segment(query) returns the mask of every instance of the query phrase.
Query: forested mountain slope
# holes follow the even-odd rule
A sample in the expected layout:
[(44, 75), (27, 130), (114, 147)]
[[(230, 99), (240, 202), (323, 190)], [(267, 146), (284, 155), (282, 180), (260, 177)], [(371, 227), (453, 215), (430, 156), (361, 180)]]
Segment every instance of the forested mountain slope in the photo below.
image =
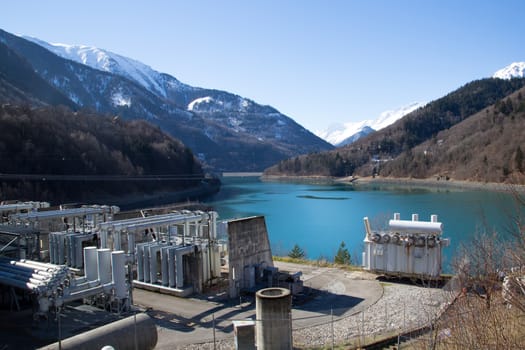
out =
[(144, 121), (124, 121), (117, 117), (103, 116), (87, 112), (74, 112), (66, 107), (33, 107), (4, 104), (0, 107), (0, 172), (1, 176), (0, 199), (46, 200), (50, 201), (87, 200), (99, 198), (107, 195), (118, 196), (159, 191), (179, 191), (199, 186), (204, 178), (203, 170), (191, 151), (179, 142)]
[(381, 164), (377, 170), (383, 176), (424, 178), (435, 177), (439, 179), (452, 179), (486, 182), (525, 184), (525, 87), (507, 97), (448, 129), (442, 131), (430, 139), (415, 147), (403, 153), (394, 160)]
[[(406, 159), (410, 159), (412, 149), (426, 141), (435, 139), (439, 132), (446, 130), (463, 121), (486, 108), (495, 104), (501, 105), (507, 96), (525, 86), (525, 79), (504, 80), (491, 78), (472, 82), (443, 97), (428, 104), (423, 108), (416, 110), (385, 129), (376, 132), (350, 145), (332, 151), (316, 153), (289, 159), (281, 162), (265, 171), (266, 175), (311, 176), (331, 176), (338, 177), (354, 175), (361, 176), (383, 175), (382, 171), (387, 168), (387, 164), (404, 154)], [(413, 177), (424, 176), (407, 165), (396, 167), (397, 171), (389, 170), (389, 174), (393, 176)], [(520, 108), (518, 103), (516, 111)]]

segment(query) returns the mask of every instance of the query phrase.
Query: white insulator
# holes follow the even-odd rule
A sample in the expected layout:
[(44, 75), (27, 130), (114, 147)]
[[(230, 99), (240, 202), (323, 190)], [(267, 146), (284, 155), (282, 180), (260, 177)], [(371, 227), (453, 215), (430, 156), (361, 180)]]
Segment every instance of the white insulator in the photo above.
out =
[(415, 213), (413, 214), (412, 215), (412, 221), (418, 221), (419, 219), (419, 215)]
[(127, 244), (128, 246), (127, 253), (130, 254), (134, 254), (135, 242), (135, 234), (132, 232), (128, 232), (128, 236), (127, 234), (128, 240)]
[(169, 287), (174, 288), (176, 284), (176, 274), (175, 265), (176, 267), (175, 252), (176, 249), (177, 248), (173, 247), (168, 250), (168, 279)]
[(168, 286), (169, 282), (169, 273), (168, 250), (172, 247), (168, 246), (164, 246), (166, 247), (161, 248), (161, 271), (162, 285), (164, 286)]
[(400, 213), (394, 213), (394, 220), (400, 220)]
[(363, 219), (365, 227), (365, 230), (369, 239), (371, 238), (372, 232), (369, 221), (368, 217), (364, 217)]
[(432, 214), (431, 217), (431, 222), (438, 222), (438, 215), (434, 214)]
[(140, 281), (144, 281), (144, 253), (144, 244), (137, 244), (136, 247), (136, 253), (135, 253), (137, 265), (137, 279)]
[(210, 238), (214, 240), (217, 239), (217, 220), (218, 216), (217, 212), (212, 211), (212, 212), (208, 213), (210, 214), (210, 224), (209, 222), (210, 228), (209, 226), (210, 234)]

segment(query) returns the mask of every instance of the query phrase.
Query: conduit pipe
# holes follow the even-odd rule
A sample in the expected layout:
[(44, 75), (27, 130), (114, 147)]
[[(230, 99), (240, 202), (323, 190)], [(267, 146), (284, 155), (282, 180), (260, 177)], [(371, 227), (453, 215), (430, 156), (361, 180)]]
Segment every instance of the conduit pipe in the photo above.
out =
[(57, 299), (57, 305), (59, 306), (66, 303), (92, 296), (106, 292), (110, 292), (113, 287), (113, 282), (102, 285), (97, 285), (93, 287), (76, 291), (71, 292)]
[(54, 343), (39, 349), (44, 350), (54, 350), (58, 349), (67, 350), (82, 350), (101, 349), (108, 345), (119, 350), (131, 350), (142, 349), (147, 350), (154, 349), (157, 342), (157, 330), (154, 322), (146, 313), (141, 313), (86, 332), (63, 340), (59, 343)]
[(110, 213), (115, 211), (115, 207), (99, 206), (97, 207), (86, 207), (66, 209), (45, 211), (33, 212), (25, 213), (21, 213), (10, 215), (10, 219), (14, 220), (23, 221), (35, 221), (58, 218), (67, 217), (80, 217), (89, 215)]
[(182, 214), (164, 214), (162, 215), (157, 215), (144, 218), (135, 218), (102, 223), (99, 224), (99, 228), (103, 230), (111, 229), (116, 230), (120, 230), (130, 228), (147, 228), (156, 224), (162, 224), (166, 222), (171, 222), (175, 224), (180, 223), (187, 221), (197, 221), (206, 219), (207, 215), (200, 215), (192, 214), (194, 215)]

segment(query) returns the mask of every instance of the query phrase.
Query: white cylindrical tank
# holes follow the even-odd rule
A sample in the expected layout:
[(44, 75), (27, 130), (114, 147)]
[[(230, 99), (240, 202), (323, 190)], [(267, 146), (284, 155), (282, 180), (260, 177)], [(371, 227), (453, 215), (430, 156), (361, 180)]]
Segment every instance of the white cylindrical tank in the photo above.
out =
[(443, 224), (439, 222), (426, 222), (402, 220), (390, 220), (389, 223), (390, 230), (395, 232), (418, 233), (425, 233), (442, 234)]
[(120, 250), (121, 251), (113, 251), (111, 254), (112, 276), (112, 280), (114, 285), (115, 295), (118, 299), (123, 299), (127, 297), (127, 293), (125, 273), (125, 255), (124, 251)]
[(256, 296), (256, 329), (257, 349), (263, 350), (266, 349), (292, 349), (293, 344), (292, 339), (291, 308), (291, 303), (292, 297), (290, 291), (284, 288), (268, 288), (257, 291)]
[(84, 268), (85, 276), (87, 281), (94, 281), (98, 279), (98, 261), (97, 256), (98, 256), (96, 247), (90, 246), (92, 247), (84, 247)]
[(99, 280), (101, 284), (105, 284), (110, 283), (112, 279), (111, 273), (111, 250), (107, 248), (98, 249), (97, 253), (98, 253), (97, 259), (98, 267), (98, 274)]

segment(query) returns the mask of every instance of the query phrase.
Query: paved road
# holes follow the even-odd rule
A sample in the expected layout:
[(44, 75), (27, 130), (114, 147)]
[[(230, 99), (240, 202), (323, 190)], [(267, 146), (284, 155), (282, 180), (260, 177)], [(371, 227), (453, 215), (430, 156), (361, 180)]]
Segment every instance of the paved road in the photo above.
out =
[[(170, 296), (138, 289), (134, 289), (134, 301), (136, 305), (149, 309), (148, 313), (156, 320), (159, 338), (156, 349), (165, 349), (186, 344), (199, 343), (227, 338), (231, 338), (233, 329), (232, 320), (237, 320), (249, 318), (255, 319), (255, 303), (251, 300), (244, 300), (239, 306), (239, 300), (231, 300), (223, 302), (193, 298), (187, 299)], [(303, 328), (330, 322), (333, 316), (335, 319), (349, 316), (365, 309), (377, 302), (383, 294), (383, 290), (378, 281), (370, 278), (368, 274), (347, 272), (332, 268), (320, 268), (279, 262), (275, 264), (279, 269), (294, 272), (300, 269), (303, 273), (302, 278), (306, 287), (313, 291), (304, 303), (294, 306), (292, 311), (293, 329)]]

